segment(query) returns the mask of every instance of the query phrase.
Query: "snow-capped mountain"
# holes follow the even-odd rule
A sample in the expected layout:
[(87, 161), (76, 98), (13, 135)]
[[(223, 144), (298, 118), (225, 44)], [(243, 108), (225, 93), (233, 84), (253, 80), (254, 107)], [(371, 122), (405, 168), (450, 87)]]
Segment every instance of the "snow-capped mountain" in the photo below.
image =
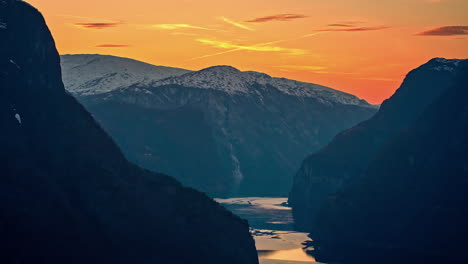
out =
[(148, 84), (158, 80), (173, 76), (181, 75), (190, 71), (183, 69), (159, 66), (157, 66), (126, 58), (102, 55), (83, 54), (81, 55), (65, 55), (61, 56), (61, 63), (64, 81), (67, 85), (67, 90), (72, 93), (79, 96), (99, 94), (111, 91), (116, 89), (130, 86), (134, 84)]
[[(355, 96), (318, 85), (271, 77), (263, 73), (251, 72), (242, 72), (230, 66), (215, 66), (203, 70), (151, 81), (147, 78), (141, 82), (125, 85), (119, 84), (104, 86), (100, 83), (101, 77), (86, 78), (88, 84), (99, 83), (94, 90), (90, 84), (86, 93), (79, 93), (65, 80), (66, 88), (79, 99), (117, 142), (130, 160), (148, 169), (163, 172), (175, 176), (184, 183), (216, 196), (237, 195), (263, 196), (270, 195), (287, 195), (294, 171), (298, 169), (303, 158), (327, 143), (341, 130), (348, 128), (373, 115), (378, 109)], [(64, 74), (75, 80), (74, 72), (65, 72), (73, 67), (65, 65), (72, 62), (64, 60)], [(82, 65), (82, 72), (92, 72), (99, 67), (98, 60), (94, 66)], [(111, 67), (108, 71), (119, 72)]]
[(283, 78), (273, 78), (266, 74), (252, 71), (242, 72), (235, 68), (230, 66), (214, 66), (197, 72), (193, 72), (178, 76), (157, 81), (151, 84), (152, 86), (175, 85), (207, 89), (213, 89), (223, 91), (232, 94), (247, 94), (256, 93), (255, 89), (251, 89), (252, 86), (259, 85), (264, 87), (269, 86), (273, 87), (285, 94), (300, 97), (312, 97), (323, 101), (323, 103), (330, 102), (357, 105), (368, 105), (365, 101), (361, 100), (355, 96), (323, 86), (315, 84), (301, 82)]

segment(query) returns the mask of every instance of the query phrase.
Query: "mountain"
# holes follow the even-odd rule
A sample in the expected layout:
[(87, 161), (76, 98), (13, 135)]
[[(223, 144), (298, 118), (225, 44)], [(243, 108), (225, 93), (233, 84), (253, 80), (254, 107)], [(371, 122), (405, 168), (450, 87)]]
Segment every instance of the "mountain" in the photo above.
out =
[(304, 160), (300, 170), (296, 174), (293, 187), (290, 193), (289, 202), (292, 206), (297, 228), (307, 231), (314, 231), (314, 223), (317, 215), (327, 200), (334, 199), (336, 193), (349, 183), (349, 181), (359, 177), (364, 174), (372, 160), (397, 136), (411, 126), (434, 100), (454, 84), (455, 77), (460, 71), (459, 66), (462, 60), (450, 60), (439, 58), (435, 58), (409, 73), (400, 87), (393, 96), (384, 102), (376, 115), (352, 128), (340, 133), (326, 146)]
[[(328, 142), (338, 132), (368, 118), (376, 112), (377, 108), (354, 96), (319, 85), (272, 77), (259, 72), (243, 72), (229, 66), (216, 66), (201, 70), (150, 82), (141, 82), (125, 87), (106, 87), (111, 92), (101, 93), (101, 87), (94, 88), (100, 93), (91, 92), (86, 94), (75, 93), (73, 88), (67, 88), (89, 110), (102, 126), (116, 141), (130, 160), (147, 169), (159, 171), (173, 175), (183, 183), (208, 193), (213, 196), (286, 196), (291, 186), (291, 176), (298, 168), (302, 159)], [(64, 61), (64, 74), (71, 76), (66, 70), (74, 67), (66, 66), (74, 57)], [(98, 65), (100, 56), (93, 59)], [(88, 73), (94, 70), (82, 69)]]
[(183, 186), (173, 178), (142, 169), (128, 162), (117, 146), (78, 102), (65, 91), (61, 78), (60, 58), (56, 50), (54, 41), (41, 14), (30, 5), (21, 1), (0, 1), (0, 111), (0, 263), (80, 263), (203, 263), (258, 264), (254, 241), (249, 232), (248, 224), (202, 193)]
[(312, 234), (321, 255), (331, 262), (350, 259), (362, 264), (365, 257), (372, 263), (402, 263), (401, 260), (410, 259), (406, 263), (468, 263), (468, 196), (466, 192), (468, 188), (468, 105), (466, 101), (468, 94), (468, 60), (458, 62), (457, 68), (458, 76), (449, 88), (433, 101), (411, 126), (397, 136), (375, 157), (362, 177), (354, 180), (333, 199), (328, 201), (318, 218), (317, 225)]
[(189, 70), (160, 66), (156, 66), (131, 59), (105, 55), (82, 54), (82, 55), (61, 55), (62, 76), (63, 80), (67, 85), (67, 90), (76, 95), (83, 96), (104, 93), (115, 89), (127, 87), (136, 84), (148, 84), (161, 79), (184, 74), (190, 72)]

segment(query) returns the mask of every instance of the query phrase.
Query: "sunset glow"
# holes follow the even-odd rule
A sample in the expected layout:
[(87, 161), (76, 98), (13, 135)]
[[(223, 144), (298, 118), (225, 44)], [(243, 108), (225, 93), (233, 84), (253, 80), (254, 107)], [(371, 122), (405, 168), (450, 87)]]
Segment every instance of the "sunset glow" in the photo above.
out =
[(333, 88), (352, 93), (373, 103), (380, 103), (395, 91), (408, 71), (433, 57), (468, 58), (468, 0), (383, 0), (379, 1), (363, 0), (277, 0), (273, 1), (259, 0), (177, 0), (91, 1), (27, 0), (44, 14), (55, 38), (61, 54), (91, 53), (106, 54), (127, 57), (155, 64), (197, 70), (215, 65), (230, 65), (240, 69), (264, 72), (273, 76), (290, 78), (329, 86)]

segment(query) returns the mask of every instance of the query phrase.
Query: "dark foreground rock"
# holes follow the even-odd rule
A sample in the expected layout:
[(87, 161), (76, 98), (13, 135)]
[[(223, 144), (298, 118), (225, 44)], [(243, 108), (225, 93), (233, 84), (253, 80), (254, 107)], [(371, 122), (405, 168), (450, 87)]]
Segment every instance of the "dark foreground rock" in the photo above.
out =
[(297, 228), (307, 231), (314, 230), (315, 221), (318, 213), (322, 210), (324, 204), (329, 200), (335, 198), (336, 193), (348, 185), (352, 181), (362, 176), (366, 171), (369, 165), (395, 137), (412, 126), (430, 104), (450, 87), (454, 84), (457, 74), (461, 74), (461, 60), (448, 60), (440, 58), (436, 58), (409, 73), (400, 87), (392, 97), (383, 103), (378, 113), (370, 119), (337, 135), (329, 145), (307, 158), (294, 178), (294, 185), (289, 197), (289, 202), (292, 206)]
[(65, 92), (61, 77), (60, 60), (51, 35), (40, 13), (28, 4), (20, 1), (0, 1), (0, 223), (0, 263), (211, 263), (254, 264), (258, 263), (254, 242), (249, 232), (247, 223), (224, 209), (205, 195), (180, 185), (174, 178), (144, 170), (128, 162), (111, 139), (97, 124), (86, 110), (71, 96)]
[(328, 199), (317, 219), (312, 233), (319, 255), (327, 261), (355, 261), (351, 263), (362, 263), (362, 257), (376, 263), (468, 263), (468, 125), (468, 105), (466, 101), (468, 94), (468, 61), (459, 61), (458, 66), (458, 74), (451, 86), (433, 101), (413, 124), (399, 135), (375, 157), (362, 177), (355, 179), (332, 199)]

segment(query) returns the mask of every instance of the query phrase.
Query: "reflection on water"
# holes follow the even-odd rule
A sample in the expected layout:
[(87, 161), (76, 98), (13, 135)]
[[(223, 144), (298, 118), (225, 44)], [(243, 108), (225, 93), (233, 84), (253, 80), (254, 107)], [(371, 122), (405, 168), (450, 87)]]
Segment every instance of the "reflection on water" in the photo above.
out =
[(278, 260), (286, 260), (290, 261), (311, 263), (316, 262), (314, 258), (306, 254), (302, 248), (297, 248), (293, 249), (286, 250), (268, 251), (258, 251), (260, 260), (261, 259)]
[(294, 224), (291, 209), (285, 205), (288, 198), (264, 198), (251, 197), (247, 198), (217, 199), (218, 202), (234, 213), (249, 221), (251, 228), (251, 232), (255, 239), (260, 261), (261, 264), (298, 264), (317, 263), (314, 258), (306, 254), (304, 249), (304, 242), (310, 241), (309, 234), (292, 231)]
[(256, 229), (264, 229), (288, 231), (293, 230), (294, 222), (291, 211), (291, 208), (282, 205), (287, 202), (287, 198), (256, 198), (250, 198), (217, 199), (217, 201), (239, 216), (249, 221), (250, 226)]

